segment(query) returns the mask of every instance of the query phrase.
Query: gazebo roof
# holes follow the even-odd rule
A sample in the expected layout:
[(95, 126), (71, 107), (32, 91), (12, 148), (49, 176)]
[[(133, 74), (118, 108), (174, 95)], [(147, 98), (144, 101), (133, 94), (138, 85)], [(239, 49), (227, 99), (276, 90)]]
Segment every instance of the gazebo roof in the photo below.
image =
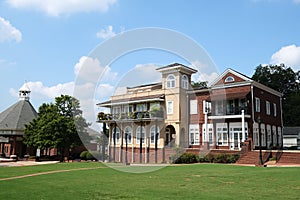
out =
[(37, 117), (37, 113), (33, 106), (32, 105), (28, 100), (19, 100), (19, 101), (11, 106), (0, 114), (0, 131), (3, 130), (16, 130), (23, 131), (25, 128), (25, 124), (27, 124)]

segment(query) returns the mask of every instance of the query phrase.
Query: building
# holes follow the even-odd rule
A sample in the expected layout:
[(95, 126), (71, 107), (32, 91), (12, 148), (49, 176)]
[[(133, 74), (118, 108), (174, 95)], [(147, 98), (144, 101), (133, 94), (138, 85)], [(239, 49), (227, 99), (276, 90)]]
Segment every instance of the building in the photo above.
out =
[(162, 82), (128, 88), (125, 94), (111, 96), (109, 101), (98, 103), (99, 107), (110, 108), (110, 114), (99, 112), (97, 121), (108, 125), (110, 133), (109, 144), (110, 157), (112, 161), (145, 163), (152, 162), (168, 162), (170, 158), (175, 152), (173, 147), (180, 147), (184, 149), (196, 149), (200, 150), (221, 149), (240, 151), (245, 144), (249, 150), (258, 148), (259, 142), (258, 120), (261, 128), (262, 146), (269, 148), (282, 145), (282, 137), (281, 94), (233, 70), (228, 69), (215, 80), (209, 88), (191, 88), (191, 76), (196, 70), (178, 63), (174, 63), (157, 69), (162, 74)]
[(26, 83), (19, 89), (19, 101), (14, 104), (5, 110), (0, 114), (0, 155), (7, 157), (11, 155), (23, 156), (26, 152), (26, 147), (23, 143), (23, 137), (25, 128), (25, 124), (27, 124), (37, 117), (37, 113), (36, 111), (30, 102), (30, 90)]
[(218, 149), (241, 150), (243, 146), (247, 146), (248, 150), (258, 149), (260, 145), (259, 138), (259, 125), (260, 123), (261, 143), (263, 149), (282, 148), (282, 124), (281, 93), (252, 80), (248, 77), (231, 69), (227, 69), (213, 82), (209, 88), (197, 89), (187, 92), (193, 95), (190, 101), (190, 122), (189, 126), (190, 140), (190, 147), (205, 147), (211, 149)]
[(296, 146), (300, 147), (300, 127), (284, 127), (283, 132), (283, 146), (286, 147), (296, 147)]

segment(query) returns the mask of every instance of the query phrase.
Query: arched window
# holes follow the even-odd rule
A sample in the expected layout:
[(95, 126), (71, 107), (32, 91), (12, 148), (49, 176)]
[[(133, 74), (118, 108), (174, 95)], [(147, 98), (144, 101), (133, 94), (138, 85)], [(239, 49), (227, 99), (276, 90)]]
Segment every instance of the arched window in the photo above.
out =
[(150, 142), (151, 144), (155, 144), (155, 134), (158, 133), (157, 139), (159, 140), (160, 134), (160, 130), (158, 126), (153, 125), (150, 130)]
[[(142, 131), (141, 131), (141, 127), (139, 127), (141, 126), (137, 127), (136, 132), (136, 144), (140, 144), (140, 137), (142, 137), (142, 144), (145, 144), (145, 136), (146, 134), (145, 127), (142, 127)], [(142, 135), (141, 133), (142, 132)]]
[(116, 126), (113, 130), (112, 135), (112, 145), (114, 142), (114, 135), (116, 132), (116, 137), (115, 135), (116, 139), (116, 144), (119, 144), (120, 142), (120, 129), (117, 127)]
[(188, 89), (188, 77), (185, 75), (183, 75), (182, 78), (182, 88), (184, 89)]
[(174, 75), (172, 74), (171, 74), (167, 76), (166, 83), (166, 87), (169, 88), (175, 88), (176, 84), (176, 80)]
[(234, 77), (230, 76), (228, 76), (227, 78), (226, 76), (225, 83), (231, 82), (234, 82)]
[(127, 126), (126, 128), (125, 126), (124, 133), (124, 142), (122, 143), (126, 144), (126, 133), (127, 135), (127, 144), (132, 144), (132, 140), (133, 132), (131, 127)]

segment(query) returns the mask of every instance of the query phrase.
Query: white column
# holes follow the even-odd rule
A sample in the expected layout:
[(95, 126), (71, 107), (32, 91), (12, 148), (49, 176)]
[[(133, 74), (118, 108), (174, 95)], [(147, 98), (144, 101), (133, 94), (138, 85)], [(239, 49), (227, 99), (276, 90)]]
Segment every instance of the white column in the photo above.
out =
[(242, 110), (242, 142), (246, 141), (245, 140), (245, 117), (244, 110)]

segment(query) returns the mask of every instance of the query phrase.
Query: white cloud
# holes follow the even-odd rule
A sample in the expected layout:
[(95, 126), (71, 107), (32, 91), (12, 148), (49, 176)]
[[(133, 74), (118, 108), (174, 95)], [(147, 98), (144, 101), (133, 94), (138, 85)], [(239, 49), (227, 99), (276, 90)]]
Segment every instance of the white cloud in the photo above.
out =
[(22, 39), (22, 35), (20, 31), (18, 29), (11, 25), (11, 23), (7, 20), (1, 17), (0, 18), (0, 43), (2, 42), (9, 41), (13, 41), (20, 42)]
[(208, 83), (208, 85), (218, 77), (218, 73), (215, 68), (216, 67), (210, 67), (206, 64), (202, 63), (202, 62), (197, 60), (192, 62), (190, 67), (198, 70), (198, 72), (192, 75), (192, 81), (196, 82), (200, 82), (207, 81)]
[(115, 36), (117, 34), (113, 31), (113, 27), (110, 25), (105, 28), (107, 29), (101, 29), (98, 33), (97, 31), (96, 35), (98, 38), (107, 39)]
[(31, 9), (39, 11), (44, 12), (51, 16), (58, 16), (62, 14), (69, 14), (83, 12), (87, 12), (98, 11), (105, 12), (109, 10), (110, 6), (114, 5), (117, 1), (118, 0), (87, 0), (89, 1), (83, 0), (29, 0), (6, 0), (7, 3), (11, 6), (18, 9)]
[(97, 83), (97, 82), (100, 77), (101, 81), (114, 80), (117, 76), (118, 75), (116, 72), (112, 72), (110, 67), (108, 66), (102, 66), (100, 62), (97, 58), (93, 58), (85, 56), (82, 56), (79, 60), (79, 62), (75, 64), (74, 71), (76, 78), (79, 79), (83, 80), (86, 82), (90, 82)]
[(281, 49), (272, 55), (270, 62), (272, 64), (280, 64), (282, 63), (294, 69), (295, 70), (300, 70), (300, 47), (295, 45), (290, 45), (288, 46), (282, 47)]

